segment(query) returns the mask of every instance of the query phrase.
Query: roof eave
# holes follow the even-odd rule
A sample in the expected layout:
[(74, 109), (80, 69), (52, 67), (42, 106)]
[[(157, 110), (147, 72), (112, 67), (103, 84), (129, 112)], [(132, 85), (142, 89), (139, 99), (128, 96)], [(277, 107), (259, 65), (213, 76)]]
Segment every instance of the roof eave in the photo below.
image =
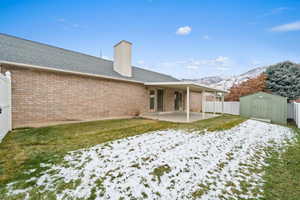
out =
[(135, 83), (144, 84), (144, 82), (139, 81), (120, 78), (118, 78), (110, 76), (96, 74), (79, 72), (70, 70), (65, 70), (54, 68), (42, 66), (28, 64), (20, 63), (15, 62), (7, 61), (0, 60), (0, 64), (4, 64), (16, 66), (29, 68), (42, 70), (58, 72), (65, 73), (80, 75), (87, 76), (96, 77), (105, 79), (109, 79), (118, 81), (122, 81)]
[(54, 68), (29, 64), (13, 62), (9, 61), (0, 60), (0, 64), (4, 64), (11, 65), (19, 67), (31, 68), (34, 69), (50, 71), (57, 72), (73, 74), (78, 75), (95, 77), (119, 81), (129, 82), (134, 83), (143, 84), (147, 86), (155, 86), (172, 85), (177, 86), (175, 85), (188, 86), (193, 86), (200, 87), (207, 91), (211, 91), (218, 92), (227, 93), (227, 91), (209, 87), (204, 85), (199, 84), (199, 83), (183, 81), (163, 82), (145, 82), (133, 80), (122, 78), (118, 78), (110, 76), (96, 74), (86, 73), (69, 70), (65, 70)]
[(144, 84), (148, 86), (166, 86), (170, 85), (174, 86), (178, 85), (179, 86), (195, 86), (201, 88), (206, 91), (211, 92), (217, 92), (228, 93), (228, 91), (218, 89), (206, 86), (198, 83), (187, 81), (180, 81), (176, 82), (145, 82)]

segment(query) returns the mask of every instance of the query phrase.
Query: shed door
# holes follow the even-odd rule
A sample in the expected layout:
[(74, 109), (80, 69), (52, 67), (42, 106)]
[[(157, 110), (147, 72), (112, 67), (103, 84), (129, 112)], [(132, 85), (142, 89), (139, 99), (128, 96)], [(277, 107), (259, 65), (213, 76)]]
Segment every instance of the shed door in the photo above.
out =
[(260, 95), (259, 97), (252, 101), (252, 108), (253, 108), (251, 113), (252, 117), (256, 118), (267, 119), (271, 119), (272, 116), (270, 116), (271, 114), (270, 106), (271, 102), (267, 100), (269, 99)]

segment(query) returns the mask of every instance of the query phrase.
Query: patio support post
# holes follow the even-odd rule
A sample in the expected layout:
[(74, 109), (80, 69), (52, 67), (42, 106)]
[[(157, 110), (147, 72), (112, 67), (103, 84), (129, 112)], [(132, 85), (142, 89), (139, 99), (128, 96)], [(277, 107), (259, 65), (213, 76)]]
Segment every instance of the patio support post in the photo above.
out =
[(204, 120), (205, 116), (205, 99), (206, 101), (205, 96), (205, 90), (203, 90), (202, 93), (202, 117)]
[(224, 93), (222, 93), (222, 116), (224, 113)]
[(186, 114), (187, 122), (189, 122), (190, 118), (190, 90), (189, 86), (187, 86), (187, 90), (186, 105)]

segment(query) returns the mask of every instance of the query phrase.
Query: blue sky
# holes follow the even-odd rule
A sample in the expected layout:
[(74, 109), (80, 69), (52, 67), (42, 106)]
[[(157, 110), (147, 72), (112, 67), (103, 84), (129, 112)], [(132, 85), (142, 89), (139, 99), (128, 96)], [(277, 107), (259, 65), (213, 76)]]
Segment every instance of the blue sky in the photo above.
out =
[(133, 42), (133, 61), (134, 65), (160, 72), (170, 74), (178, 78), (196, 78), (214, 75), (221, 75), (225, 76), (242, 73), (252, 68), (276, 63), (282, 61), (289, 60), (300, 63), (300, 1), (278, 0), (240, 0), (224, 1), (216, 0), (163, 0), (97, 1), (87, 0), (83, 1), (75, 0), (45, 1), (23, 0), (0, 0), (0, 32), (89, 54), (99, 56), (101, 51), (103, 57), (111, 59), (113, 55), (113, 45), (123, 39)]

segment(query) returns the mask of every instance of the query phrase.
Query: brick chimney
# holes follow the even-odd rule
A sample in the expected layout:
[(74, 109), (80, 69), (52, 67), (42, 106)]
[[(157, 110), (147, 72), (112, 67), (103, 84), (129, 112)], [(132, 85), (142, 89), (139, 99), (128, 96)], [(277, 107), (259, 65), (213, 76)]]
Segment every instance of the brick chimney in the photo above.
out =
[(124, 76), (131, 77), (132, 75), (131, 55), (131, 49), (132, 43), (128, 42), (129, 41), (122, 40), (114, 46), (114, 60), (113, 67), (114, 71), (115, 71)]

